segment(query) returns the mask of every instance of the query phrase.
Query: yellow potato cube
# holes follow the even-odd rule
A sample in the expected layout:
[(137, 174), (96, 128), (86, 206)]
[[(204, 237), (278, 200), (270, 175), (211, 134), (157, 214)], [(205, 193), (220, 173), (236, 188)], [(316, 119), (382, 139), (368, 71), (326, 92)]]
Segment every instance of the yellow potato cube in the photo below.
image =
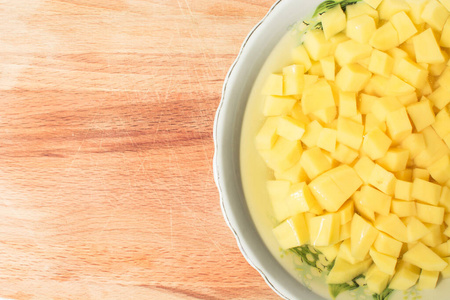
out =
[(373, 8), (376, 9), (382, 1), (383, 0), (364, 0), (365, 4), (366, 3)]
[(359, 153), (355, 150), (350, 148), (343, 144), (338, 143), (336, 147), (336, 150), (332, 153), (331, 154), (332, 158), (344, 164), (350, 164), (358, 157)]
[(376, 128), (364, 136), (363, 145), (362, 143), (362, 148), (365, 154), (366, 154), (373, 160), (383, 157), (386, 153), (390, 146), (392, 142), (387, 135), (383, 133), (380, 129)]
[(375, 129), (378, 129), (382, 131), (382, 132), (386, 132), (387, 128), (386, 126), (386, 122), (382, 121), (379, 121), (377, 117), (372, 113), (368, 113), (365, 118), (365, 121), (364, 126), (365, 124), (364, 133), (366, 134), (370, 132)]
[[(298, 46), (292, 50), (292, 57), (295, 64), (302, 65), (304, 66), (304, 71), (306, 72), (311, 68), (312, 64), (309, 56), (304, 46), (305, 45), (302, 45)], [(306, 82), (305, 80), (305, 84), (306, 86)]]
[(415, 88), (420, 89), (424, 87), (427, 81), (428, 77), (428, 71), (417, 64), (408, 58), (401, 58), (397, 60), (393, 69), (393, 74), (397, 76), (401, 79)]
[(288, 66), (284, 67), (282, 71), (283, 77), (284, 95), (298, 95), (302, 94), (304, 87), (304, 83), (305, 85), (304, 78), (305, 68), (303, 65), (295, 64)]
[[(395, 177), (399, 180), (401, 180), (411, 182), (412, 180), (412, 169), (405, 169), (405, 170), (398, 172), (395, 173)], [(412, 189), (412, 186), (411, 187)]]
[(413, 103), (417, 102), (418, 100), (417, 94), (415, 92), (407, 95), (398, 96), (397, 98), (402, 105), (406, 106)]
[(400, 290), (406, 290), (416, 284), (417, 280), (419, 279), (420, 269), (416, 266), (411, 264), (404, 261), (400, 261), (397, 268), (396, 272), (390, 282), (388, 287), (391, 289)]
[(436, 224), (438, 225), (442, 224), (444, 220), (445, 208), (437, 206), (418, 203), (416, 203), (416, 208), (417, 218), (423, 222), (432, 224)]
[(348, 37), (361, 44), (368, 44), (369, 39), (376, 30), (376, 24), (374, 19), (368, 15), (364, 14), (351, 19), (347, 21), (346, 34)]
[(416, 286), (418, 290), (422, 290), (433, 289), (436, 287), (437, 282), (439, 278), (440, 272), (438, 271), (432, 271), (422, 270), (420, 275), (419, 280)]
[(310, 179), (313, 179), (327, 170), (331, 169), (332, 165), (331, 163), (324, 154), (318, 147), (314, 147), (304, 151), (300, 159), (300, 163)]
[(421, 15), (422, 19), (432, 28), (438, 31), (442, 31), (444, 25), (450, 14), (444, 6), (437, 1), (429, 1), (425, 7)]
[(278, 96), (267, 96), (265, 100), (263, 111), (263, 115), (266, 116), (276, 116), (285, 115), (289, 113), (292, 109), (296, 103), (298, 101), (294, 98), (289, 96), (288, 97)]
[(380, 51), (381, 50), (374, 49), (371, 56), (369, 65), (368, 70), (375, 74), (377, 74), (388, 78), (391, 74), (393, 69), (394, 63), (394, 59), (384, 52)]
[(367, 255), (371, 247), (375, 241), (378, 234), (378, 230), (360, 216), (358, 214), (354, 214), (352, 221), (351, 230), (351, 250), (352, 256), (359, 260), (363, 260)]
[(319, 135), (323, 128), (321, 124), (318, 121), (314, 120), (306, 126), (306, 130), (303, 136), (302, 135), (301, 141), (307, 146), (311, 148), (317, 145), (317, 142)]
[[(442, 189), (441, 196), (439, 201), (439, 205), (445, 208), (446, 212), (446, 213), (450, 213), (450, 188), (446, 186), (443, 186)], [(450, 225), (450, 214), (447, 214), (445, 220), (447, 225)]]
[(377, 22), (378, 22), (379, 16), (378, 11), (372, 7), (370, 6), (364, 1), (365, 2), (358, 2), (352, 5), (347, 6), (346, 9), (347, 20), (349, 20), (362, 15), (368, 15), (373, 18)]
[(379, 97), (387, 96), (386, 95), (386, 91), (385, 91), (388, 80), (386, 77), (379, 75), (376, 74), (371, 77), (366, 85), (363, 90), (364, 93)]
[(375, 228), (383, 232), (388, 234), (395, 239), (401, 242), (408, 242), (407, 229), (405, 224), (401, 221), (397, 215), (393, 214), (386, 215), (388, 216), (378, 215), (376, 218), (374, 224)]
[(427, 247), (423, 243), (419, 242), (406, 252), (402, 257), (403, 261), (410, 263), (424, 270), (433, 271), (441, 271), (445, 269), (448, 264), (428, 247)]
[(395, 198), (408, 201), (412, 200), (412, 189), (413, 185), (412, 182), (410, 182), (402, 180), (397, 179), (396, 181), (395, 190)]
[(289, 116), (282, 116), (284, 117), (279, 117), (277, 130), (277, 134), (282, 137), (291, 141), (295, 141), (300, 140), (300, 139), (303, 135), (305, 132), (305, 124), (302, 122)]
[(279, 171), (283, 171), (288, 169), (294, 165), (300, 158), (302, 151), (301, 144), (297, 141), (290, 141), (281, 137), (279, 137), (271, 150), (269, 150), (264, 158), (267, 164), (271, 169)]
[[(411, 216), (404, 219), (404, 222), (407, 228), (407, 235), (408, 241), (409, 243), (413, 243), (421, 239), (426, 236), (430, 233), (430, 229), (427, 227), (419, 220), (415, 217)], [(407, 202), (410, 203), (414, 204), (414, 202)]]
[(367, 272), (365, 279), (366, 279), (368, 290), (376, 294), (381, 294), (386, 288), (391, 276), (380, 270), (376, 265), (377, 264), (372, 264), (372, 265)]
[(351, 221), (353, 217), (354, 213), (354, 205), (353, 201), (346, 201), (337, 212), (340, 216), (340, 219), (341, 225), (344, 225)]
[(298, 214), (286, 220), (273, 229), (273, 233), (281, 248), (286, 249), (301, 246), (309, 242), (309, 234), (306, 223), (304, 214)]
[(440, 86), (444, 87), (448, 90), (450, 90), (450, 62), (447, 62), (447, 66), (446, 68), (440, 76), (439, 75), (438, 81), (437, 81)]
[(447, 267), (443, 270), (441, 272), (442, 277), (445, 278), (450, 278), (450, 257), (445, 257), (442, 259), (448, 263)]
[(386, 254), (393, 257), (399, 257), (402, 247), (403, 243), (380, 231), (373, 245), (376, 250), (381, 253)]
[(435, 123), (432, 124), (432, 127), (441, 138), (445, 138), (449, 133), (450, 135), (450, 116), (449, 112), (447, 108), (443, 108), (435, 117)]
[(308, 229), (309, 227), (310, 239), (311, 245), (318, 246), (328, 246), (337, 243), (339, 240), (339, 235), (340, 223), (339, 214), (333, 213), (318, 216), (310, 218)]
[(408, 16), (405, 11), (401, 11), (392, 16), (391, 20), (390, 21), (397, 32), (398, 34), (399, 44), (401, 44), (411, 37), (415, 34), (417, 33), (417, 29), (414, 24)]
[(391, 97), (384, 97), (380, 98), (376, 101), (373, 104), (371, 110), (378, 120), (383, 121), (385, 121), (388, 113), (402, 108), (404, 106), (398, 101), (397, 97), (389, 96)]
[(275, 171), (274, 173), (274, 177), (278, 180), (290, 181), (292, 183), (296, 183), (308, 180), (308, 176), (301, 165), (299, 160), (295, 165), (288, 169), (284, 171)]
[(326, 279), (327, 284), (338, 284), (345, 283), (351, 280), (357, 276), (367, 271), (372, 263), (372, 259), (367, 259), (354, 264), (349, 263), (344, 259), (337, 257), (334, 265)]
[(393, 96), (402, 96), (407, 95), (415, 91), (415, 88), (411, 85), (402, 80), (398, 77), (394, 75), (391, 75), (388, 80), (387, 83), (386, 91), (386, 95)]
[(372, 74), (372, 73), (360, 65), (352, 63), (354, 64), (349, 64), (342, 67), (340, 71), (337, 73), (335, 81), (337, 85), (342, 91), (351, 92), (358, 92), (362, 90), (369, 80)]
[(416, 214), (416, 207), (414, 202), (410, 201), (403, 201), (395, 199), (393, 199), (391, 203), (391, 206), (390, 211), (395, 214), (399, 216), (400, 218), (404, 217), (413, 216)]
[(412, 39), (414, 46), (416, 61), (419, 63), (441, 63), (445, 61), (444, 57), (439, 46), (435, 36), (434, 35), (431, 28), (430, 28), (416, 35)]
[(409, 105), (407, 108), (408, 113), (418, 133), (435, 122), (435, 116), (433, 110), (432, 110), (430, 101), (427, 98), (423, 97), (420, 102)]
[(409, 151), (405, 149), (399, 148), (390, 148), (392, 149), (388, 150), (384, 156), (376, 161), (378, 164), (387, 170), (393, 172), (397, 172), (406, 169), (407, 164), (409, 157)]
[(292, 109), (289, 114), (291, 116), (301, 122), (305, 124), (309, 124), (311, 121), (303, 112), (301, 108), (301, 103), (299, 102), (297, 102)]
[(440, 46), (450, 48), (450, 19), (447, 19), (442, 30), (442, 32), (441, 37), (439, 42)]
[(429, 247), (435, 247), (439, 245), (443, 242), (443, 235), (441, 229), (442, 224), (431, 224), (425, 223), (424, 225), (428, 228), (429, 232), (419, 240), (424, 244)]
[(404, 11), (409, 11), (410, 7), (406, 1), (402, 0), (385, 0), (380, 3), (378, 9), (381, 21), (382, 20), (390, 20), (393, 16), (399, 12)]
[(443, 243), (437, 246), (432, 248), (431, 250), (441, 257), (441, 258), (445, 257), (450, 256), (450, 245), (449, 241)]
[(323, 211), (319, 204), (312, 194), (309, 188), (305, 182), (300, 182), (302, 183), (297, 183), (290, 186), (288, 194), (285, 200), (286, 204), (293, 215), (304, 212), (311, 212), (317, 214), (323, 213)]
[(412, 171), (412, 180), (413, 182), (416, 178), (421, 179), (427, 181), (429, 181), (430, 175), (427, 169), (415, 168)]
[(262, 89), (262, 94), (264, 95), (268, 95), (283, 96), (284, 94), (283, 75), (281, 74), (270, 74), (267, 78), (264, 85)]
[(326, 40), (330, 39), (333, 36), (342, 31), (346, 28), (346, 15), (342, 10), (340, 5), (337, 5), (332, 8), (328, 10), (323, 14), (320, 17), (322, 24), (324, 35)]
[(363, 93), (360, 93), (359, 96), (359, 110), (361, 114), (367, 114), (371, 113), (373, 104), (381, 98), (375, 96)]
[(401, 147), (410, 151), (410, 158), (413, 159), (420, 153), (426, 149), (426, 146), (425, 139), (422, 133), (413, 133), (405, 138), (401, 143)]
[(444, 184), (449, 180), (450, 180), (450, 155), (445, 155), (427, 168), (434, 180), (443, 185)]
[(313, 30), (307, 31), (303, 37), (303, 44), (306, 50), (310, 57), (315, 61), (319, 61), (320, 59), (330, 55), (331, 43), (328, 41), (326, 39), (323, 31), (319, 29), (315, 29)]
[(333, 129), (326, 128), (322, 128), (324, 129), (320, 132), (317, 142), (317, 146), (322, 149), (323, 149), (329, 152), (334, 152), (336, 148), (337, 131)]
[(361, 204), (367, 207), (373, 211), (382, 215), (388, 215), (390, 211), (392, 197), (383, 193), (376, 189), (370, 186), (363, 186), (361, 189)]
[(393, 173), (389, 172), (379, 165), (375, 164), (374, 168), (372, 170), (371, 174), (369, 178), (369, 184), (375, 187), (386, 194), (390, 195), (394, 195), (395, 189), (396, 179)]
[(307, 115), (313, 112), (331, 107), (335, 107), (335, 103), (334, 96), (332, 90), (330, 86), (326, 80), (320, 80), (308, 87), (306, 87), (303, 93), (301, 102), (302, 106), (302, 111)]
[(335, 79), (335, 73), (336, 69), (334, 56), (327, 56), (329, 57), (322, 58), (320, 61), (320, 62), (323, 72), (325, 79), (332, 81), (336, 80)]
[(450, 103), (450, 96), (449, 89), (446, 87), (441, 86), (437, 88), (436, 88), (432, 93), (428, 95), (429, 100), (431, 100), (434, 106), (438, 108), (439, 109), (443, 109), (447, 105)]
[(347, 118), (343, 117), (339, 117), (337, 123), (337, 141), (353, 149), (358, 150), (362, 142), (363, 138), (364, 126)]
[(330, 124), (331, 122), (335, 120), (337, 113), (337, 109), (335, 106), (331, 106), (333, 107), (330, 107), (318, 110), (311, 113), (310, 116), (313, 120), (314, 119), (321, 121), (326, 124)]
[(367, 207), (361, 204), (361, 193), (360, 191), (356, 191), (352, 196), (351, 199), (354, 201), (355, 211), (357, 213), (363, 217), (371, 221), (374, 221), (375, 219), (375, 212), (374, 212)]
[(256, 149), (261, 150), (270, 150), (278, 139), (277, 130), (278, 122), (278, 118), (272, 117), (268, 117), (265, 121), (255, 138), (255, 143)]
[(375, 164), (372, 160), (365, 156), (362, 156), (354, 166), (354, 169), (357, 173), (359, 177), (363, 180), (365, 184), (368, 184), (370, 177), (375, 166)]
[(450, 11), (450, 0), (437, 0), (448, 10), (446, 11)]
[(338, 257), (341, 259), (343, 259), (352, 264), (354, 264), (360, 262), (361, 260), (354, 258), (351, 252), (351, 240), (352, 239), (348, 238), (342, 242), (337, 256)]
[(350, 92), (341, 92), (340, 90), (339, 95), (339, 115), (345, 117), (351, 117), (356, 116), (358, 112), (357, 109), (356, 93)]
[(441, 193), (442, 187), (439, 185), (422, 179), (416, 178), (413, 183), (412, 191), (412, 195), (413, 199), (419, 200), (419, 201), (433, 205), (438, 205)]
[(385, 51), (398, 46), (400, 44), (398, 34), (391, 22), (387, 22), (376, 30), (370, 38), (369, 43), (372, 47), (377, 49), (381, 51)]
[(406, 110), (403, 106), (402, 108), (392, 111), (388, 112), (386, 116), (386, 123), (389, 135), (393, 142), (396, 143), (400, 142), (412, 133), (412, 127)]
[(387, 255), (377, 251), (376, 249), (372, 247), (369, 252), (370, 255), (374, 263), (380, 270), (389, 275), (393, 275), (395, 273), (395, 269), (397, 262), (397, 258), (392, 256)]
[(292, 215), (285, 201), (286, 197), (288, 196), (291, 183), (289, 181), (275, 180), (269, 180), (266, 184), (267, 189), (269, 196), (276, 219), (280, 222), (284, 220)]
[(350, 238), (351, 236), (351, 222), (347, 222), (346, 224), (342, 225), (341, 224), (340, 233), (340, 238), (338, 238), (342, 241)]
[(321, 252), (325, 257), (328, 262), (330, 262), (334, 260), (337, 256), (340, 247), (340, 243), (338, 243), (333, 245), (327, 246), (315, 246), (315, 248)]
[(320, 61), (313, 61), (311, 67), (308, 71), (308, 74), (311, 75), (321, 77), (325, 76), (324, 75), (324, 73)]

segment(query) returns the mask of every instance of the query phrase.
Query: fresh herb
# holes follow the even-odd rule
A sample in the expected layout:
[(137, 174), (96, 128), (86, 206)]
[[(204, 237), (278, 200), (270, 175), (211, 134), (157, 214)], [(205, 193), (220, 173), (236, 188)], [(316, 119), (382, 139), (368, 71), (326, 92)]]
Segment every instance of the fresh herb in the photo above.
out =
[(395, 290), (387, 288), (380, 294), (374, 294), (372, 295), (373, 299), (374, 300), (384, 300), (388, 299), (389, 295)]
[(317, 270), (322, 271), (321, 268), (318, 268), (318, 264), (320, 262), (320, 258), (319, 255), (323, 255), (319, 251), (308, 245), (302, 245), (304, 246), (297, 247), (290, 249), (291, 251), (300, 257), (302, 261), (311, 266), (319, 269)]
[(345, 12), (346, 8), (348, 5), (352, 5), (362, 0), (344, 0), (340, 1), (332, 0), (327, 0), (318, 5), (313, 15), (313, 19), (314, 18), (322, 14), (338, 5), (340, 5), (343, 11)]

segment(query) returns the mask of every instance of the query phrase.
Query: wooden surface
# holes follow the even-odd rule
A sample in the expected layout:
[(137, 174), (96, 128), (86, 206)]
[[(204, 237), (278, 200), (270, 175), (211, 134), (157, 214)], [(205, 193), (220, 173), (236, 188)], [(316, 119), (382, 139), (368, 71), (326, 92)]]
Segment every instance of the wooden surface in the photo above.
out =
[(220, 100), (223, 80), (248, 32), (267, 12), (275, 0), (1, 0), (0, 8), (0, 180), (0, 297), (25, 300), (34, 299), (277, 299), (260, 275), (245, 261), (230, 230), (223, 219), (212, 171), (213, 146), (212, 133), (215, 112)]

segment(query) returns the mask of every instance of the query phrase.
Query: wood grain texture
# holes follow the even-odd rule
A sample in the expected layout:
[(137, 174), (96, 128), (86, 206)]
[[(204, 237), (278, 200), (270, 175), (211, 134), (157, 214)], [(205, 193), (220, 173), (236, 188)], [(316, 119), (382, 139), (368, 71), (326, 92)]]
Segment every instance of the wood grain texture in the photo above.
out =
[(213, 146), (212, 133), (215, 112), (220, 100), (223, 80), (244, 39), (253, 26), (266, 14), (274, 0), (2, 0), (0, 7), (0, 152), (0, 297), (23, 300), (36, 299), (277, 299), (260, 275), (246, 262), (222, 216), (212, 170)]

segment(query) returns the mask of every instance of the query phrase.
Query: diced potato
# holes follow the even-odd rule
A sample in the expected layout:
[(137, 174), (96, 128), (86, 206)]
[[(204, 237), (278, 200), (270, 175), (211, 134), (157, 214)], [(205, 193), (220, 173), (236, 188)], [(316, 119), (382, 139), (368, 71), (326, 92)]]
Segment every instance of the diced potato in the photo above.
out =
[(334, 98), (333, 93), (330, 86), (326, 80), (320, 80), (308, 87), (306, 87), (303, 93), (301, 101), (302, 105), (302, 111), (307, 115), (313, 112), (331, 107), (335, 107), (335, 102)]
[(306, 127), (304, 123), (289, 116), (282, 116), (284, 117), (280, 117), (278, 121), (277, 134), (282, 137), (291, 141), (295, 141), (300, 140), (300, 139), (303, 135), (305, 131), (305, 127)]
[(323, 72), (325, 79), (332, 81), (336, 80), (335, 79), (335, 75), (336, 69), (334, 56), (327, 56), (329, 57), (322, 58), (320, 61), (320, 62)]
[(450, 11), (450, 0), (437, 0), (448, 10), (446, 11)]
[[(446, 186), (445, 185), (442, 189), (441, 196), (439, 201), (439, 205), (445, 208), (446, 212), (446, 213), (450, 213), (450, 192), (450, 188)], [(450, 214), (448, 216), (448, 223), (446, 220), (446, 224), (449, 225), (450, 225)], [(447, 221), (447, 218), (446, 219)]]
[(392, 197), (383, 193), (376, 189), (370, 186), (363, 186), (361, 189), (361, 203), (365, 206), (377, 213), (384, 215), (388, 215), (390, 211)]
[(336, 130), (327, 128), (323, 128), (323, 129), (320, 133), (317, 142), (317, 146), (320, 148), (325, 150), (329, 152), (334, 152), (336, 148), (337, 132)]
[(393, 17), (392, 16), (402, 11), (406, 11), (406, 12), (410, 10), (410, 6), (406, 2), (405, 0), (383, 0), (380, 4), (378, 8), (380, 19), (385, 20), (389, 20)]
[(375, 228), (383, 232), (388, 234), (398, 241), (403, 242), (408, 242), (407, 229), (404, 223), (400, 220), (398, 216), (394, 214), (390, 214), (386, 216), (380, 215), (376, 217), (374, 224)]
[(450, 48), (450, 19), (447, 19), (447, 20), (444, 25), (439, 43), (441, 45), (439, 46)]
[[(411, 182), (412, 180), (412, 169), (406, 168), (408, 169), (402, 170), (404, 171), (397, 172), (395, 173), (395, 177), (399, 180), (401, 180)], [(407, 200), (405, 199), (404, 199), (402, 200)]]
[(383, 0), (365, 0), (363, 1), (372, 7), (372, 8), (376, 9), (382, 1)]
[(342, 67), (336, 76), (336, 83), (339, 88), (343, 91), (348, 92), (358, 92), (362, 90), (367, 83), (370, 78), (372, 73), (360, 65), (355, 63), (351, 64), (348, 64)]
[(409, 157), (409, 151), (405, 149), (399, 148), (390, 148), (392, 149), (388, 150), (384, 156), (376, 161), (378, 164), (387, 170), (393, 172), (397, 172), (405, 169), (406, 168)]
[(358, 16), (347, 21), (346, 32), (347, 36), (352, 39), (361, 44), (367, 44), (369, 40), (372, 35), (376, 30), (376, 24), (374, 19), (366, 14)]
[(449, 133), (450, 135), (450, 116), (449, 112), (447, 108), (442, 108), (439, 113), (437, 113), (435, 117), (435, 121), (432, 125), (433, 128), (436, 132), (441, 138), (445, 138)]
[(350, 92), (339, 92), (339, 115), (345, 117), (352, 117), (357, 115), (357, 108), (356, 93)]
[(372, 247), (369, 252), (370, 255), (374, 263), (380, 270), (389, 275), (394, 275), (397, 262), (397, 258), (377, 251), (376, 249)]
[[(364, 1), (364, 2), (358, 2), (353, 5), (350, 5), (346, 7), (346, 11), (347, 19), (349, 20), (359, 16), (367, 14), (368, 15), (373, 18), (377, 22), (378, 22), (379, 16), (378, 11), (369, 5)], [(376, 1), (380, 1), (378, 0), (373, 0)]]
[(301, 144), (297, 141), (290, 141), (281, 137), (279, 137), (271, 150), (269, 150), (264, 158), (266, 162), (269, 167), (276, 171), (284, 171), (288, 169), (294, 165), (300, 158), (302, 151)]
[(373, 96), (374, 95), (369, 95), (364, 93), (360, 93), (359, 96), (359, 110), (361, 114), (368, 114), (372, 112), (372, 107), (375, 102), (379, 100), (379, 97)]
[[(430, 229), (427, 227), (419, 220), (415, 217), (411, 216), (404, 219), (404, 222), (407, 228), (407, 234), (408, 242), (411, 243), (415, 242), (421, 239), (430, 233)], [(413, 203), (414, 205), (413, 201), (408, 203)]]
[(366, 275), (366, 279), (368, 290), (376, 294), (380, 294), (385, 290), (390, 279), (390, 275), (380, 270), (376, 264), (372, 264)]
[(374, 49), (372, 52), (369, 65), (368, 70), (375, 74), (376, 74), (389, 78), (392, 72), (394, 64), (394, 59), (384, 52), (380, 51), (381, 50)]
[(267, 96), (265, 100), (264, 105), (263, 112), (264, 116), (276, 116), (285, 115), (289, 113), (292, 109), (296, 103), (297, 101), (296, 99), (290, 96), (286, 97), (280, 96)]
[(308, 229), (309, 227), (310, 238), (311, 244), (315, 246), (328, 246), (337, 243), (339, 240), (340, 218), (338, 213), (330, 213), (317, 216), (310, 219)]
[(445, 257), (442, 259), (448, 263), (447, 267), (443, 270), (441, 272), (442, 277), (445, 278), (450, 278), (450, 257)]
[(367, 157), (363, 155), (354, 166), (354, 168), (358, 175), (364, 182), (364, 183), (368, 184), (370, 177), (374, 167), (375, 167), (375, 163)]
[(408, 95), (416, 90), (415, 89), (415, 88), (398, 77), (394, 75), (391, 75), (388, 80), (387, 83), (386, 91), (386, 95), (391, 96), (401, 96)]
[(319, 29), (315, 29), (313, 30), (307, 31), (303, 37), (303, 44), (306, 50), (309, 55), (314, 61), (318, 61), (321, 59), (330, 55), (331, 43), (328, 41), (326, 39), (323, 31)]
[(364, 124), (365, 128), (364, 129), (364, 133), (366, 134), (374, 130), (374, 129), (378, 129), (385, 133), (387, 129), (386, 122), (378, 120), (378, 118), (372, 113), (368, 113), (365, 118), (365, 122)]
[(398, 34), (391, 22), (387, 22), (376, 30), (371, 37), (368, 43), (373, 47), (381, 51), (385, 51), (393, 48), (399, 45), (399, 39)]
[(413, 159), (420, 153), (426, 149), (426, 146), (425, 139), (422, 133), (413, 133), (405, 138), (401, 143), (401, 147), (405, 149), (409, 150), (411, 160), (412, 159)]
[(395, 199), (393, 199), (391, 203), (391, 206), (390, 211), (395, 214), (401, 218), (403, 217), (407, 217), (416, 215), (416, 207), (414, 202), (410, 201), (403, 201)]
[(265, 84), (262, 90), (262, 94), (265, 95), (270, 95), (283, 96), (284, 94), (283, 75), (281, 74), (270, 74), (267, 79), (266, 78)]
[(431, 249), (434, 252), (442, 258), (445, 257), (450, 256), (450, 245), (449, 241), (443, 243)]
[(324, 34), (326, 40), (329, 40), (333, 36), (342, 31), (346, 28), (346, 15), (342, 10), (340, 5), (337, 5), (332, 8), (328, 10), (323, 14), (321, 15), (320, 20), (321, 20)]
[(385, 121), (387, 116), (389, 112), (392, 112), (402, 108), (404, 106), (398, 101), (397, 97), (390, 96), (388, 97), (384, 97), (380, 98), (375, 101), (374, 102), (371, 109), (375, 116), (381, 121)]
[(431, 100), (434, 106), (439, 109), (443, 109), (447, 105), (450, 103), (450, 96), (449, 89), (445, 88), (447, 87), (440, 87), (436, 88), (430, 95), (428, 95), (429, 100)]
[(369, 178), (369, 184), (375, 187), (386, 194), (390, 195), (394, 195), (395, 189), (396, 178), (395, 177), (392, 173), (384, 169), (384, 168), (377, 164), (376, 163), (373, 169)]
[(369, 267), (372, 263), (371, 259), (364, 260), (355, 264), (351, 264), (344, 259), (337, 257), (335, 263), (333, 267), (328, 275), (326, 280), (327, 284), (338, 284), (347, 282), (351, 280), (357, 276), (367, 271)]
[(446, 268), (448, 264), (443, 260), (429, 248), (422, 243), (418, 242), (418, 243), (406, 252), (402, 257), (403, 261), (410, 263), (424, 270), (433, 271), (441, 271)]
[(441, 51), (435, 36), (434, 35), (431, 28), (430, 28), (412, 37), (412, 40), (414, 45), (416, 60), (419, 63), (440, 63), (445, 61), (444, 57)]
[(414, 87), (420, 89), (424, 87), (427, 81), (428, 77), (428, 71), (424, 69), (409, 58), (402, 58), (397, 60), (393, 70), (393, 74), (398, 76), (398, 77)]
[(309, 235), (306, 223), (304, 214), (298, 214), (286, 220), (273, 229), (273, 233), (281, 248), (286, 249), (301, 246), (309, 242)]
[(332, 167), (331, 163), (326, 157), (322, 151), (318, 147), (314, 147), (304, 151), (300, 159), (300, 163), (310, 179), (314, 179), (319, 175), (328, 170)]
[(317, 141), (320, 133), (323, 128), (321, 124), (318, 121), (314, 120), (306, 126), (306, 130), (304, 134), (301, 139), (302, 142), (307, 146), (311, 148), (317, 145)]
[(415, 92), (407, 95), (399, 96), (397, 98), (402, 105), (406, 106), (413, 103), (417, 102), (418, 100), (417, 94)]
[(373, 245), (376, 250), (381, 253), (386, 254), (390, 256), (398, 258), (400, 254), (400, 252), (402, 248), (403, 243), (380, 231)]
[(355, 150), (350, 148), (347, 146), (343, 144), (338, 143), (336, 147), (336, 150), (331, 154), (332, 158), (344, 164), (350, 164), (357, 158), (359, 153)]
[(379, 97), (387, 96), (386, 91), (386, 87), (388, 80), (386, 77), (379, 75), (376, 74), (371, 77), (366, 85), (363, 90), (364, 93)]
[(388, 133), (393, 142), (396, 143), (400, 142), (412, 133), (412, 126), (409, 119), (406, 109), (403, 107), (397, 110), (388, 112), (386, 116), (386, 124), (388, 129)]
[(438, 31), (442, 31), (443, 27), (450, 14), (444, 6), (437, 1), (429, 1), (425, 7), (421, 15), (422, 19), (432, 28)]
[(284, 220), (292, 215), (285, 201), (286, 197), (289, 195), (289, 191), (291, 183), (289, 181), (275, 180), (269, 180), (266, 184), (267, 189), (271, 202), (275, 217), (280, 222)]
[(255, 143), (256, 149), (261, 150), (270, 150), (278, 139), (277, 130), (278, 123), (278, 119), (274, 117), (269, 117), (271, 118), (267, 118), (263, 125), (258, 133), (255, 138)]
[(450, 181), (450, 155), (444, 155), (443, 157), (439, 159), (428, 167), (428, 170), (435, 181), (436, 180), (439, 184), (444, 185), (449, 179)]
[(367, 155), (373, 160), (375, 160), (384, 156), (388, 150), (392, 142), (387, 135), (383, 133), (380, 129), (376, 128), (364, 136), (363, 145), (362, 143), (362, 148)]
[(360, 216), (358, 214), (354, 214), (352, 221), (351, 234), (351, 250), (352, 256), (359, 260), (363, 260), (369, 252), (370, 249), (376, 239), (378, 234), (378, 230)]
[(315, 248), (321, 252), (325, 257), (328, 262), (331, 262), (336, 258), (340, 248), (341, 243), (338, 243), (333, 245), (327, 246), (315, 246)]
[(435, 122), (435, 116), (433, 110), (432, 110), (430, 101), (424, 97), (420, 102), (409, 105), (407, 108), (408, 113), (418, 133)]
[(444, 219), (445, 210), (443, 207), (439, 207), (437, 206), (418, 203), (416, 203), (416, 208), (417, 218), (423, 222), (428, 223), (434, 224), (438, 224), (439, 225), (443, 223)]
[(290, 211), (292, 215), (304, 212), (311, 212), (317, 214), (321, 214), (323, 211), (319, 204), (315, 198), (312, 194), (309, 188), (305, 182), (300, 182), (302, 183), (297, 183), (290, 186), (288, 194), (285, 199), (286, 204)]
[(410, 182), (397, 179), (395, 185), (395, 198), (402, 200), (404, 200), (409, 201), (413, 199), (412, 196), (412, 190), (413, 184)]
[(417, 33), (417, 29), (414, 24), (405, 12), (406, 11), (401, 11), (392, 16), (391, 20), (390, 21), (397, 32), (398, 34), (399, 44), (401, 44), (411, 37), (415, 34)]
[(412, 192), (412, 198), (420, 201), (426, 203), (433, 205), (438, 205), (441, 193), (442, 187), (439, 185), (422, 179), (416, 178), (413, 183)]
[(434, 289), (435, 288), (440, 275), (440, 271), (434, 271), (422, 270), (417, 285), (417, 289), (420, 290)]
[(357, 263), (363, 260), (357, 259), (352, 255), (351, 250), (351, 238), (348, 238), (342, 242), (337, 256), (338, 257), (341, 259), (343, 259), (352, 264), (353, 264)]
[(424, 225), (428, 228), (429, 232), (424, 236), (420, 239), (420, 242), (429, 247), (436, 247), (441, 244), (443, 243), (443, 235), (441, 229), (442, 224), (434, 224), (424, 223)]
[(353, 149), (358, 150), (362, 142), (364, 129), (364, 126), (347, 118), (339, 117), (337, 125), (337, 141)]
[(308, 180), (308, 177), (306, 173), (300, 163), (300, 161), (298, 161), (295, 165), (288, 169), (283, 171), (276, 171), (274, 172), (274, 176), (277, 180), (281, 180), (288, 181), (292, 183), (296, 183), (301, 182)]
[[(292, 57), (295, 64), (303, 65), (304, 67), (304, 71), (306, 72), (311, 68), (312, 64), (309, 56), (304, 46), (305, 45), (302, 45), (298, 46), (292, 50)], [(306, 79), (305, 81), (305, 86), (306, 84)]]
[(284, 67), (282, 71), (283, 75), (284, 95), (298, 95), (302, 94), (305, 85), (304, 78), (305, 69), (304, 65), (295, 64), (288, 66)]
[(361, 204), (361, 193), (360, 191), (356, 191), (352, 196), (351, 198), (354, 202), (355, 208), (355, 212), (357, 213), (366, 219), (373, 221), (375, 220), (375, 212), (374, 212), (365, 206)]
[(404, 261), (400, 261), (397, 268), (396, 272), (391, 280), (389, 284), (389, 288), (397, 290), (406, 290), (411, 287), (415, 284), (419, 278), (420, 270), (417, 266), (411, 264)]

